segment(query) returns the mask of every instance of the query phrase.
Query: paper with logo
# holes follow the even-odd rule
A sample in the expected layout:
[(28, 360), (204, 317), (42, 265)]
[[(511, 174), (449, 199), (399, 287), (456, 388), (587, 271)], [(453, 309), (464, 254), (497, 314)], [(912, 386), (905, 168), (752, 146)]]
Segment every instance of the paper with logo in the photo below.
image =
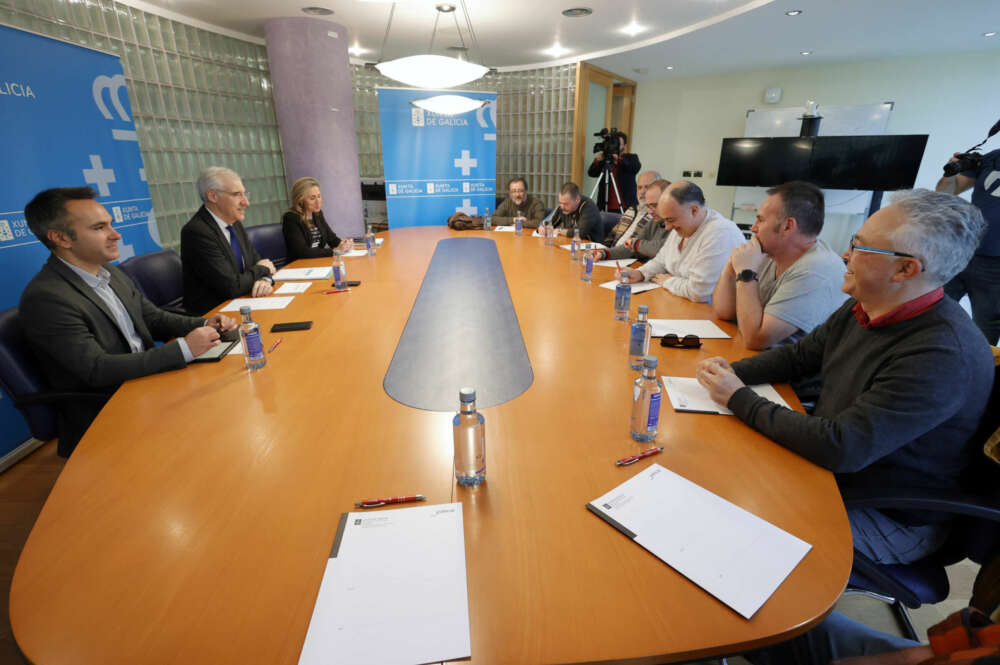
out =
[(704, 339), (728, 339), (732, 337), (727, 334), (713, 321), (705, 319), (649, 319), (652, 337), (662, 337), (667, 334), (673, 333), (681, 337), (692, 334)]
[(413, 665), (471, 657), (471, 651), (462, 503), (454, 503), (389, 510), (344, 513), (327, 562), (298, 665)]
[(241, 307), (248, 306), (253, 310), (273, 310), (284, 309), (293, 300), (295, 296), (278, 296), (276, 297), (242, 298), (235, 299), (220, 310), (222, 312), (239, 311)]
[[(706, 413), (712, 413), (724, 415), (733, 415), (732, 411), (714, 401), (710, 396), (708, 390), (699, 383), (696, 378), (662, 376), (661, 378), (671, 403), (675, 411)], [(781, 406), (791, 408), (771, 384), (760, 384), (748, 386), (757, 394)]]
[(272, 292), (276, 295), (283, 295), (303, 293), (311, 286), (311, 282), (285, 282)]
[(327, 267), (305, 268), (284, 268), (277, 271), (273, 276), (275, 281), (283, 281), (325, 279), (329, 279), (332, 275), (332, 265)]
[(658, 464), (654, 463), (611, 491), (587, 504), (587, 508), (745, 618), (750, 619), (776, 590), (812, 547), (806, 542)]
[[(660, 288), (660, 285), (650, 282), (637, 282), (635, 283), (631, 283), (631, 293), (636, 294)], [(616, 288), (619, 282), (614, 280), (600, 284), (600, 287), (614, 291)]]

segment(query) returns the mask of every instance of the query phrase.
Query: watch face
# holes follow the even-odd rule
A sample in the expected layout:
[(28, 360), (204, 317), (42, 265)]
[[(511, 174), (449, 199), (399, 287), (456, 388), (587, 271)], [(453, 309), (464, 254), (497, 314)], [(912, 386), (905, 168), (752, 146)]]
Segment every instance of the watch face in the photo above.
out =
[(747, 282), (752, 281), (757, 279), (757, 273), (750, 269), (745, 269), (739, 273), (737, 277), (738, 281)]

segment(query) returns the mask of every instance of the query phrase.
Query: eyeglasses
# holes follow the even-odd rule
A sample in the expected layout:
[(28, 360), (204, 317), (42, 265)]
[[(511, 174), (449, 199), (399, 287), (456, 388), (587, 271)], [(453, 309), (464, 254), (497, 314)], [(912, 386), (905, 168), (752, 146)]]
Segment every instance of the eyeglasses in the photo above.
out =
[(224, 191), (223, 193), (227, 194), (236, 198), (244, 199), (249, 201), (250, 193), (246, 189), (242, 191)]
[(867, 247), (855, 244), (855, 235), (852, 235), (849, 244), (849, 251), (857, 251), (880, 254), (908, 258), (918, 258), (911, 254), (890, 250)]
[(700, 338), (696, 335), (690, 334), (680, 338), (675, 334), (671, 333), (663, 336), (660, 340), (660, 345), (663, 347), (690, 348), (700, 348), (702, 344)]

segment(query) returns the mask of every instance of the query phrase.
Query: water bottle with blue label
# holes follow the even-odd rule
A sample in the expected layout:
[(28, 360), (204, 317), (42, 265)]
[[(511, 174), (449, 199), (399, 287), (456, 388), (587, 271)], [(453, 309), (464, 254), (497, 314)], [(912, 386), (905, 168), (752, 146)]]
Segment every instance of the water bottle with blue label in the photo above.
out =
[(368, 225), (364, 239), (367, 252), (369, 256), (375, 256), (377, 249), (377, 243), (371, 225)]
[(630, 301), (632, 289), (629, 282), (627, 270), (622, 270), (619, 278), (619, 282), (616, 286), (615, 293), (615, 319), (621, 321), (627, 321), (630, 307)]
[(516, 236), (522, 236), (523, 232), (523, 228), (525, 219), (522, 215), (518, 214), (514, 219), (514, 232)]
[(484, 231), (491, 231), (492, 225), (491, 217), (489, 209), (490, 208), (486, 208), (485, 213), (483, 216), (483, 227)]
[(332, 263), (333, 273), (334, 287), (338, 289), (346, 288), (346, 269), (340, 250), (334, 250), (333, 253), (333, 265)]
[(643, 359), (648, 353), (651, 331), (651, 326), (648, 322), (648, 305), (639, 305), (638, 310), (637, 319), (632, 323), (630, 328), (629, 349), (629, 365), (631, 369), (637, 370), (642, 368)]
[(479, 485), (486, 479), (485, 444), (485, 428), (483, 415), (476, 410), (476, 390), (471, 387), (465, 387), (460, 390), (460, 410), (453, 419), (454, 460), (456, 480), (459, 485), (474, 487)]
[(642, 375), (635, 380), (633, 390), (633, 401), (630, 425), (630, 433), (633, 439), (642, 442), (649, 442), (654, 440), (657, 434), (662, 392), (656, 373), (657, 369), (657, 358), (653, 356), (645, 356), (643, 360)]
[(585, 251), (581, 263), (581, 280), (585, 282), (591, 282), (594, 264), (593, 254), (589, 251)]
[(240, 311), (242, 320), (239, 330), (242, 343), (245, 362), (247, 369), (252, 371), (260, 369), (266, 365), (266, 357), (264, 353), (262, 340), (259, 325), (252, 319), (251, 308), (247, 306), (241, 306)]
[(581, 248), (580, 250), (581, 241), (579, 228), (575, 228), (573, 234), (570, 245), (571, 260), (574, 261), (580, 260), (580, 256)]

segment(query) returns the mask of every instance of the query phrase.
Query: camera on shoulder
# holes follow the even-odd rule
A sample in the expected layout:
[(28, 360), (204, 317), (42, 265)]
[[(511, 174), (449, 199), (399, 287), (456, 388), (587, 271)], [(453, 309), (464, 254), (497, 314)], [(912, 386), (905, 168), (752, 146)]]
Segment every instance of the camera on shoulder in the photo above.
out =
[(605, 157), (613, 157), (621, 152), (620, 138), (626, 136), (615, 127), (610, 129), (604, 128), (592, 135), (604, 139), (593, 146), (593, 153), (602, 152)]
[(944, 177), (952, 177), (964, 171), (979, 171), (982, 163), (983, 155), (976, 151), (982, 145), (1000, 131), (1000, 119), (989, 131), (987, 137), (982, 141), (965, 152), (955, 155), (955, 161), (950, 160), (943, 166)]

